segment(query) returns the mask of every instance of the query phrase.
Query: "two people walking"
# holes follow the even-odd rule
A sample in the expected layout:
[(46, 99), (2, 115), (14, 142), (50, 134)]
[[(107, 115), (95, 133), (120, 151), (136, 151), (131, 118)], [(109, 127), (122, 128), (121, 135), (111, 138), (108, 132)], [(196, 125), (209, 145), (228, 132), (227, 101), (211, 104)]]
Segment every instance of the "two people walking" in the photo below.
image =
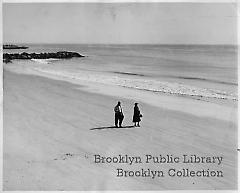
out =
[[(122, 127), (122, 122), (124, 118), (123, 112), (122, 110), (121, 103), (119, 100), (117, 104), (114, 108), (115, 116), (115, 126), (118, 127)], [(138, 106), (138, 103), (135, 103), (134, 108), (133, 120), (135, 128), (136, 127), (140, 127), (140, 126), (139, 122), (141, 121), (142, 114), (141, 116), (140, 110)]]

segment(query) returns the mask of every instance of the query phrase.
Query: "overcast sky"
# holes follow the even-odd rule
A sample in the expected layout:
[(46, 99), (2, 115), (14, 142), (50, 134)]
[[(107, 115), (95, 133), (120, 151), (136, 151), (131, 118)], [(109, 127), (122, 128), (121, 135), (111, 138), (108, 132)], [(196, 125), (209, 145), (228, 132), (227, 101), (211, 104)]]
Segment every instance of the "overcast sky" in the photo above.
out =
[(59, 3), (3, 3), (3, 42), (8, 43), (102, 43), (108, 44), (115, 43), (119, 44), (123, 43), (160, 44), (237, 44), (237, 20), (236, 5), (229, 3), (225, 4), (221, 3), (106, 3)]

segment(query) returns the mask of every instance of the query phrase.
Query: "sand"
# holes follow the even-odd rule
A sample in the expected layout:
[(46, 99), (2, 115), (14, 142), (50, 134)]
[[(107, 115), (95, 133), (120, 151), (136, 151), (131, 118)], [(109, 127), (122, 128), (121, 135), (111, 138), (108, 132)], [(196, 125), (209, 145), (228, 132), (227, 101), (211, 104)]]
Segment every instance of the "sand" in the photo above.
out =
[[(131, 123), (134, 101), (134, 95), (128, 94), (119, 88), (115, 88), (111, 94), (104, 92), (104, 88), (93, 86), (89, 90), (84, 84), (83, 86), (67, 82), (34, 75), (19, 74), (4, 70), (4, 96), (3, 121), (4, 127), (3, 134), (3, 190), (129, 190), (208, 189), (237, 189), (237, 106), (200, 101), (190, 98), (161, 96), (164, 101), (158, 102), (157, 98), (148, 96), (144, 103), (144, 93), (139, 93), (140, 108), (144, 116), (140, 128), (131, 127)], [(219, 167), (215, 164), (163, 164), (135, 165), (131, 166), (126, 164), (94, 164), (94, 154), (99, 154), (103, 156), (116, 156), (120, 155), (142, 156), (146, 154), (159, 155), (171, 155), (180, 156), (184, 154), (194, 154), (202, 156), (223, 156), (223, 162)], [(148, 168), (162, 170), (166, 170), (173, 167), (181, 169), (188, 167), (195, 170), (205, 168), (213, 170), (221, 170), (225, 173), (223, 178), (202, 178), (164, 177), (155, 179), (136, 177), (116, 177), (116, 168), (122, 168), (132, 170), (142, 168)], [(122, 128), (112, 128), (114, 121), (113, 108), (119, 99), (122, 103), (125, 117)]]

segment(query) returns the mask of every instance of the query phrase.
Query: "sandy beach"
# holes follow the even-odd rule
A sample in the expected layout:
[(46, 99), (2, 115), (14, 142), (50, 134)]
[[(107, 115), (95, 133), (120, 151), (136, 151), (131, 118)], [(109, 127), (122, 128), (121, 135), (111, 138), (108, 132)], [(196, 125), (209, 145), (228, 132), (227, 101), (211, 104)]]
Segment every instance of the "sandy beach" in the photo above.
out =
[[(86, 86), (40, 76), (15, 73), (5, 68), (4, 73), (4, 96), (3, 121), (4, 127), (3, 134), (3, 190), (123, 190), (212, 189), (237, 189), (237, 105), (233, 101), (230, 105), (174, 96), (169, 97), (163, 94), (162, 99), (168, 98), (170, 108), (166, 108), (166, 101), (156, 103), (155, 97), (144, 100), (144, 94), (137, 93), (138, 99), (143, 116), (140, 128), (132, 127), (132, 118), (134, 99), (134, 95), (128, 95), (119, 87), (115, 87), (114, 94), (118, 91), (120, 95), (105, 93), (103, 88), (88, 90)], [(182, 154), (204, 156), (223, 156), (222, 165), (212, 164), (140, 164), (131, 165), (125, 164), (98, 164), (93, 162), (96, 154), (104, 156), (111, 156), (126, 155), (143, 157), (147, 154), (158, 156), (167, 155), (182, 156)], [(173, 177), (167, 176), (155, 179), (139, 177), (116, 177), (116, 168), (122, 168), (132, 170), (143, 168), (157, 169), (166, 171), (170, 168), (181, 169), (186, 167), (194, 170), (203, 169), (217, 170), (221, 169), (225, 176), (220, 178), (214, 177)], [(113, 128), (114, 122), (114, 115), (113, 108), (119, 99), (122, 103), (125, 116), (122, 128)], [(188, 114), (186, 109), (192, 109)], [(187, 107), (188, 102), (192, 107)], [(204, 108), (209, 107), (209, 112)]]

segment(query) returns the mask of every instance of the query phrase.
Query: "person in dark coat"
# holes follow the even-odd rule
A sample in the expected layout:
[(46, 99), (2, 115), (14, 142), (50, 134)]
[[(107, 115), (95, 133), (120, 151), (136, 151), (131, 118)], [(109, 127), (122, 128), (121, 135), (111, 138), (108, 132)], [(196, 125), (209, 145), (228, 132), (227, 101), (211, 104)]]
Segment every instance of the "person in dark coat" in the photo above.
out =
[(135, 126), (140, 127), (140, 124), (139, 123), (141, 120), (142, 115), (141, 115), (138, 105), (138, 103), (135, 103), (134, 110), (133, 118), (134, 126), (137, 127)]
[(122, 122), (124, 118), (124, 117), (120, 101), (119, 100), (117, 104), (114, 108), (115, 116), (115, 126), (118, 127), (118, 123), (119, 123), (119, 127), (122, 127)]

